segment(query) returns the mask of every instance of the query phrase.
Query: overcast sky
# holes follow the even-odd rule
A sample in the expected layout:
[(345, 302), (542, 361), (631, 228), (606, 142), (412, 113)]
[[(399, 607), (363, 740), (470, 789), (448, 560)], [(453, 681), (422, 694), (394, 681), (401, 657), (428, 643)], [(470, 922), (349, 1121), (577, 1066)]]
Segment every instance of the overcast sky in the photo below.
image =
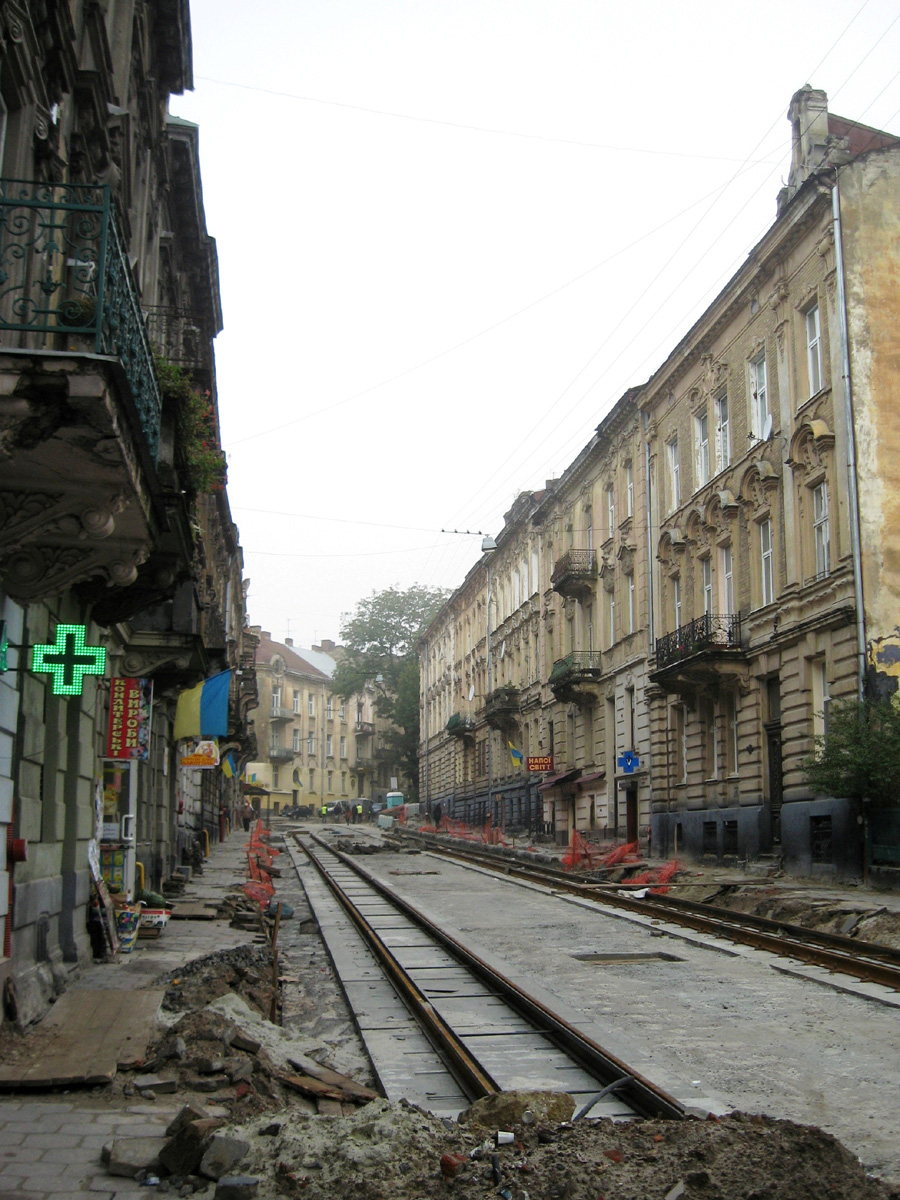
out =
[(709, 0), (281, 0), (191, 0), (195, 92), (172, 100), (172, 112), (198, 123), (207, 226), (217, 241), (225, 328), (216, 343), (219, 397), (232, 512), (242, 534), (251, 621), (304, 647), (340, 635), (341, 618), (373, 591), (415, 583), (456, 588), (480, 554), (480, 537), (442, 533), (449, 528), (497, 533), (515, 496), (561, 474), (626, 387), (644, 381), (728, 279), (772, 220), (790, 154), (789, 100), (805, 82), (827, 91), (831, 112), (900, 134), (900, 11), (895, 0), (757, 0), (752, 6)]

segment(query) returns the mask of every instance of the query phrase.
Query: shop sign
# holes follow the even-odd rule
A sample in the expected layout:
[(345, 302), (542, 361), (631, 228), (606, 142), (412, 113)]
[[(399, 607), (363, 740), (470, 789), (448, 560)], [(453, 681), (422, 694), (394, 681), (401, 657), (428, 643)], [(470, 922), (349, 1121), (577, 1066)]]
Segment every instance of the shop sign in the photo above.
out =
[(136, 759), (145, 760), (149, 758), (150, 727), (152, 694), (152, 680), (143, 678), (113, 677), (110, 682), (110, 698), (107, 749), (106, 757), (110, 759)]
[(216, 768), (219, 764), (219, 751), (217, 739), (202, 739), (192, 747), (188, 747), (181, 756), (179, 764), (183, 767), (191, 767), (203, 769)]
[(544, 772), (553, 770), (553, 756), (528, 756), (526, 760), (527, 768), (527, 772)]

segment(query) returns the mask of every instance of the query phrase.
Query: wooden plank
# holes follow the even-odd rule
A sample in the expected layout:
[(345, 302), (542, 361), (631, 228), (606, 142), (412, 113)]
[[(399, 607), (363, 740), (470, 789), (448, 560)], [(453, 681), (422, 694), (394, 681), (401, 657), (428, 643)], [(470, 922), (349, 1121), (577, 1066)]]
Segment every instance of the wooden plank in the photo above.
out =
[(33, 1034), (34, 1054), (21, 1063), (0, 1064), (0, 1087), (54, 1087), (105, 1084), (115, 1077), (119, 1063), (132, 1064), (145, 1060), (149, 1041), (156, 1031), (156, 1018), (166, 989), (112, 990), (75, 988), (65, 992)]
[(172, 909), (170, 920), (214, 920), (218, 918), (218, 913), (216, 907), (210, 907), (203, 903), (197, 902), (178, 902)]
[(339, 1101), (323, 1098), (317, 1100), (317, 1110), (320, 1115), (343, 1116), (343, 1106)]
[(307, 1076), (311, 1076), (351, 1097), (366, 1101), (382, 1098), (380, 1094), (351, 1078), (327, 1068), (308, 1058), (290, 1058), (289, 1063)]

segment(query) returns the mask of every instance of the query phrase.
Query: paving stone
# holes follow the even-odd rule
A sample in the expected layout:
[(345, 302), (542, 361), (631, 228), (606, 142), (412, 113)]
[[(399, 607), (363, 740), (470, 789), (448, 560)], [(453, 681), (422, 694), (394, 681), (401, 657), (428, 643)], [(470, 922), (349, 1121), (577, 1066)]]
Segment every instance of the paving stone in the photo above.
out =
[(217, 1180), (232, 1173), (249, 1152), (250, 1144), (244, 1140), (224, 1134), (216, 1133), (213, 1137), (203, 1156), (199, 1166), (199, 1173), (208, 1178)]
[(42, 1132), (27, 1134), (22, 1145), (34, 1149), (48, 1149), (66, 1147), (73, 1147), (79, 1144), (80, 1139), (72, 1135), (65, 1135), (53, 1133), (47, 1134)]

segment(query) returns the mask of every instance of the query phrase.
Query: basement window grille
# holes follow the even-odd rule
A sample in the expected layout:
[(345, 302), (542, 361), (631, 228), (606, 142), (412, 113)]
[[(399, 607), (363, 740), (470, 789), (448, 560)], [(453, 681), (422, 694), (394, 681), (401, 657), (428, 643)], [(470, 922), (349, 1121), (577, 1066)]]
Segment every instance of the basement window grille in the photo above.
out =
[(738, 824), (737, 820), (728, 820), (724, 822), (723, 831), (723, 854), (726, 856), (738, 856)]
[(702, 840), (702, 854), (717, 855), (718, 851), (718, 827), (717, 822), (713, 821), (703, 821)]

